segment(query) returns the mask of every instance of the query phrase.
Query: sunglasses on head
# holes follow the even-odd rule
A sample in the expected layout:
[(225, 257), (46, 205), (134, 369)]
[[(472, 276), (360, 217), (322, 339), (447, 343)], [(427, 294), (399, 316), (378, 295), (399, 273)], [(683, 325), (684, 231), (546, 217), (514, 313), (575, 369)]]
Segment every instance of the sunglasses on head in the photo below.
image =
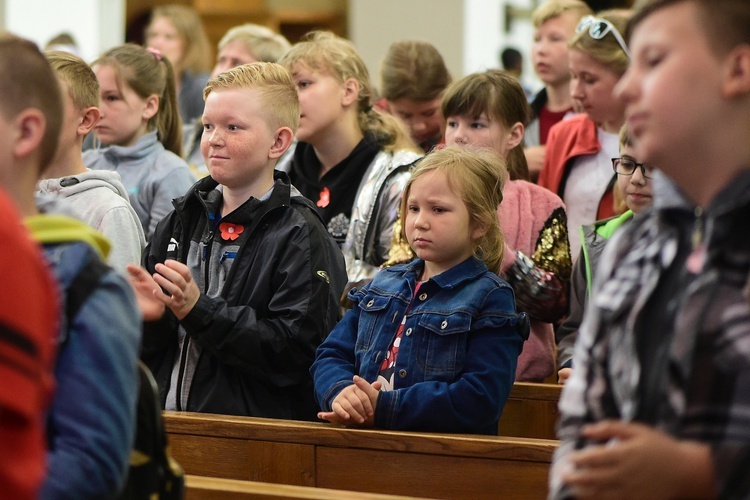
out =
[(588, 33), (590, 37), (596, 40), (602, 40), (609, 32), (613, 35), (621, 48), (629, 59), (630, 57), (628, 47), (621, 35), (615, 26), (611, 23), (609, 21), (591, 16), (585, 16), (580, 20), (575, 32), (580, 33), (588, 29)]

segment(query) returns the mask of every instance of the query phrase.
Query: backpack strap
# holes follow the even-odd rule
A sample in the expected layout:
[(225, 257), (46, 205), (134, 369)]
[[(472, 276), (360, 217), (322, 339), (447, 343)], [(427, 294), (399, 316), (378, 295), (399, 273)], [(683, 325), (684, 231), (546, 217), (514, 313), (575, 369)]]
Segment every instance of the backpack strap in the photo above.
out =
[(66, 310), (65, 310), (67, 321), (72, 321), (75, 317), (80, 309), (96, 288), (103, 277), (110, 268), (98, 258), (92, 257), (80, 270), (65, 292)]

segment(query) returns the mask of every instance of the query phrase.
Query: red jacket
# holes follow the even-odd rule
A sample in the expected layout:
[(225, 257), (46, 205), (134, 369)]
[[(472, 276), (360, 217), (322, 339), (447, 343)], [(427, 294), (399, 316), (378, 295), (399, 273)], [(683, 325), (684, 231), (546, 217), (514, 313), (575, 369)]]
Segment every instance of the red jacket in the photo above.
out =
[[(597, 129), (595, 123), (589, 119), (585, 112), (556, 123), (550, 130), (547, 141), (544, 164), (538, 180), (539, 185), (545, 187), (563, 198), (564, 193), (561, 188), (570, 171), (574, 159), (580, 156), (597, 154), (601, 148), (597, 138)], [(600, 200), (597, 218), (599, 220), (615, 216), (613, 193), (613, 189), (608, 189)]]

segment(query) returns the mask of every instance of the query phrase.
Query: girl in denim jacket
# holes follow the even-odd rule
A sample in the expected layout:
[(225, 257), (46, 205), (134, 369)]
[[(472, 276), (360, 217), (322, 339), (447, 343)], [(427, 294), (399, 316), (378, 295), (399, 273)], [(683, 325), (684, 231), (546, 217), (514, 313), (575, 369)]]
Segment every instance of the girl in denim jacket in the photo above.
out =
[(507, 172), (499, 157), (492, 152), (450, 147), (429, 154), (419, 165), (407, 183), (401, 207), (404, 235), (418, 257), (410, 263), (381, 270), (370, 284), (347, 295), (354, 305), (319, 348), (312, 369), (316, 399), (323, 410), (318, 416), (322, 419), (350, 426), (423, 431), (497, 434), (498, 421), (514, 381), (517, 359), (529, 330), (526, 314), (517, 315), (512, 287), (488, 269), (498, 269), (502, 260), (504, 245), (496, 214)]

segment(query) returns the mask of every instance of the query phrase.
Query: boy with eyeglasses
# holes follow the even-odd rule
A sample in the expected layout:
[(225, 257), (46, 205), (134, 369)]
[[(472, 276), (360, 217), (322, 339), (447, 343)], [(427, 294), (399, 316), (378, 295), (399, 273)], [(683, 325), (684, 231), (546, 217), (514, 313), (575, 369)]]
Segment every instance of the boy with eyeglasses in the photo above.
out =
[(650, 206), (652, 201), (652, 186), (651, 177), (654, 173), (650, 166), (638, 162), (631, 136), (625, 124), (619, 133), (620, 157), (612, 159), (613, 169), (617, 175), (616, 187), (627, 208), (623, 214), (582, 226), (580, 232), (582, 247), (571, 274), (571, 289), (568, 313), (565, 320), (556, 331), (556, 340), (558, 344), (558, 382), (563, 385), (572, 373), (572, 366), (574, 346), (583, 317), (586, 301), (589, 297), (596, 268), (605, 245), (614, 232)]
[[(560, 445), (553, 460), (550, 498), (750, 498), (750, 305), (748, 301), (748, 277), (750, 273), (750, 234), (747, 230), (750, 197), (750, 3), (745, 0), (641, 0), (629, 28), (632, 63), (614, 91), (623, 103), (639, 160), (660, 166), (653, 179), (656, 196), (653, 208), (634, 220), (607, 244), (574, 354), (575, 371), (567, 382), (561, 398)], [(664, 184), (661, 172), (672, 178), (675, 185)]]

